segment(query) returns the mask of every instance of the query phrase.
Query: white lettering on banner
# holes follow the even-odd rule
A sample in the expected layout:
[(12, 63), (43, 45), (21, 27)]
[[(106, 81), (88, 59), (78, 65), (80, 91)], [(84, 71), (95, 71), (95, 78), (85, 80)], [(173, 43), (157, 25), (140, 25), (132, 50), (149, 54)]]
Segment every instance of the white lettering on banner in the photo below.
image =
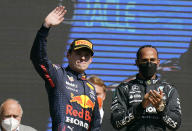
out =
[(170, 117), (166, 115), (167, 116), (163, 116), (163, 120), (169, 125), (174, 128), (176, 128), (177, 124), (177, 122), (173, 121), (171, 117), (170, 119)]
[(134, 120), (134, 117), (132, 113), (129, 113), (129, 115), (124, 117), (122, 120), (118, 121), (116, 121), (116, 125), (118, 128), (123, 126), (130, 122), (133, 118)]
[(66, 122), (69, 123), (73, 124), (86, 128), (88, 131), (89, 126), (87, 125), (89, 124), (78, 119), (74, 119), (73, 117), (68, 117), (67, 115), (66, 120)]

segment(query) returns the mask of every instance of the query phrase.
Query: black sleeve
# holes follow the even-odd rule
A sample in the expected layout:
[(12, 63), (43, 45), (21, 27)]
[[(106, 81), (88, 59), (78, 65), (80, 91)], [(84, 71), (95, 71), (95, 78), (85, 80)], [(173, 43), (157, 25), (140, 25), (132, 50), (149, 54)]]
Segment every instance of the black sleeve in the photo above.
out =
[(132, 124), (132, 123), (140, 118), (142, 113), (143, 113), (144, 109), (142, 106), (142, 104), (140, 103), (130, 105), (129, 102), (129, 98), (128, 94), (129, 90), (128, 85), (125, 83), (121, 83), (116, 89), (115, 93), (113, 97), (111, 109), (111, 124), (115, 127), (113, 128), (119, 129), (124, 127), (127, 126), (127, 127)]
[(171, 88), (168, 93), (168, 96), (166, 104), (167, 104), (165, 109), (162, 113), (162, 118), (165, 125), (170, 129), (175, 130), (180, 127), (181, 123), (181, 109), (179, 96), (177, 90), (175, 88)]
[(55, 87), (55, 86), (54, 82), (56, 69), (55, 69), (53, 64), (48, 60), (46, 46), (47, 48), (47, 41), (46, 39), (48, 35), (49, 30), (50, 29), (43, 26), (42, 26), (39, 31), (38, 31), (32, 47), (30, 55), (30, 58), (36, 70), (43, 79), (45, 80), (46, 84), (50, 85), (50, 87)]

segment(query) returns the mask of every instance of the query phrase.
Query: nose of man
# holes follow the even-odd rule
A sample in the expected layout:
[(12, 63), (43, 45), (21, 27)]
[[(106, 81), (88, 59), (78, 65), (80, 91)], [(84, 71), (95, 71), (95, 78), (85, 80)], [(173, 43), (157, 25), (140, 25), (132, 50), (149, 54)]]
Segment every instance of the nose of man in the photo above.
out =
[(81, 55), (80, 58), (81, 60), (85, 60), (86, 59), (85, 55)]

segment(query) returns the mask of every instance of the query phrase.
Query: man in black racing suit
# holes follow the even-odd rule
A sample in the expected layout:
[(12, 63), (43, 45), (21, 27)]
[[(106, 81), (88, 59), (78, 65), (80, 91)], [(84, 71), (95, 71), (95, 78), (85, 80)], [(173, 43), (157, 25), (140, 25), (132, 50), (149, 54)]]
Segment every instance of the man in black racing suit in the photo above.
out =
[(87, 81), (85, 71), (92, 62), (92, 57), (94, 53), (92, 44), (89, 40), (85, 39), (77, 39), (72, 42), (68, 51), (67, 55), (69, 66), (66, 68), (64, 68), (59, 65), (52, 64), (47, 55), (46, 47), (47, 43), (46, 38), (47, 38), (50, 27), (55, 26), (59, 24), (64, 20), (64, 16), (66, 12), (65, 8), (62, 6), (60, 6), (55, 8), (52, 12), (50, 12), (46, 18), (44, 23), (38, 32), (31, 50), (31, 55), (30, 57), (36, 70), (45, 81), (45, 84), (48, 95), (49, 103), (50, 113), (52, 120), (52, 131), (89, 131), (87, 130), (95, 131), (100, 131), (101, 126), (100, 123), (100, 115), (99, 110), (95, 88)]
[(179, 96), (177, 90), (167, 83), (162, 81), (157, 77), (156, 72), (157, 68), (159, 65), (160, 61), (158, 58), (158, 53), (155, 47), (149, 45), (145, 45), (147, 46), (143, 46), (138, 50), (136, 64), (139, 68), (139, 72), (136, 76), (136, 79), (132, 80), (128, 82), (122, 82), (116, 89), (113, 99), (111, 109), (111, 122), (114, 128), (118, 129), (126, 127), (128, 131), (165, 131), (167, 127), (172, 130), (178, 129), (181, 123), (181, 110)]

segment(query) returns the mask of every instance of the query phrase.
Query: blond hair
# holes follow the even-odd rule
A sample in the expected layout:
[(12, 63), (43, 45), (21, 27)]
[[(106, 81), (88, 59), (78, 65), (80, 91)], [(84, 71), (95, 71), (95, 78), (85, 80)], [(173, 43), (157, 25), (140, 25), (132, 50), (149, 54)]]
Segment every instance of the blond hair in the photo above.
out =
[(103, 80), (98, 77), (94, 75), (93, 75), (89, 77), (88, 80), (90, 82), (93, 84), (103, 87), (104, 92), (106, 92), (106, 86), (103, 81)]

